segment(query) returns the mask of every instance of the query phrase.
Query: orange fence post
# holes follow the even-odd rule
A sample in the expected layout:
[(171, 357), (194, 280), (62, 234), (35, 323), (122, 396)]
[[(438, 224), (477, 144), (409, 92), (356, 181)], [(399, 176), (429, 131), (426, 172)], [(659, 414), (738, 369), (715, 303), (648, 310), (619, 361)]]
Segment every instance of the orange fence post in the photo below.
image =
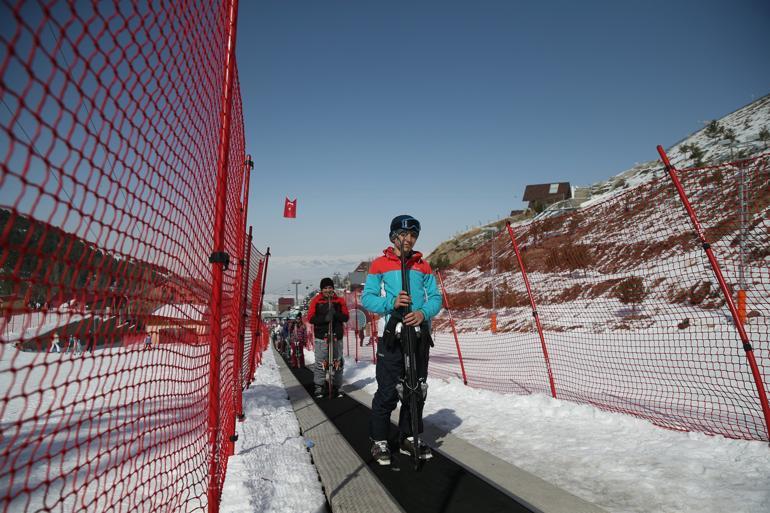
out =
[(747, 317), (746, 316), (746, 290), (739, 289), (737, 293), (737, 311), (739, 320), (741, 324), (745, 325)]

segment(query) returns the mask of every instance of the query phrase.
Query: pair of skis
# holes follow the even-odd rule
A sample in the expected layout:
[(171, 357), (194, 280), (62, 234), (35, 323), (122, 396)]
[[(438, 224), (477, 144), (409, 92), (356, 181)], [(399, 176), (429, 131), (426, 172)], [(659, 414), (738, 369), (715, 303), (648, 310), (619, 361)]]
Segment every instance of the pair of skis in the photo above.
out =
[[(415, 470), (419, 470), (422, 462), (420, 458), (420, 445), (419, 424), (421, 413), (420, 405), (425, 398), (426, 388), (419, 378), (417, 366), (417, 345), (419, 341), (417, 328), (403, 324), (403, 319), (411, 310), (411, 304), (401, 308), (402, 322), (400, 333), (401, 346), (404, 357), (404, 375), (397, 389), (400, 397), (403, 402), (408, 404), (410, 419), (413, 447), (413, 461)], [(402, 247), (400, 254), (401, 273), (403, 289), (411, 298), (411, 294), (405, 255)]]
[(333, 307), (332, 298), (328, 297), (328, 312), (332, 313), (328, 326), (327, 340), (328, 350), (328, 362), (326, 368), (326, 379), (328, 387), (328, 396), (330, 400), (334, 397), (334, 379), (335, 375), (334, 360), (334, 352), (333, 347), (334, 341), (333, 318)]

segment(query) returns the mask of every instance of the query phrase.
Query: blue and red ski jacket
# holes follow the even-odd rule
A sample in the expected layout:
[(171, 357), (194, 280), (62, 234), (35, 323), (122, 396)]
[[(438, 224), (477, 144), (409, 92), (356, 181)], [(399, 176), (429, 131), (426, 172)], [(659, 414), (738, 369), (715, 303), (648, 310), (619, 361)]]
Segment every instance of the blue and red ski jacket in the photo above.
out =
[[(388, 317), (393, 312), (395, 300), (402, 289), (403, 291), (400, 260), (391, 246), (383, 251), (383, 255), (374, 260), (371, 265), (365, 284), (361, 302), (363, 307), (370, 312)], [(440, 312), (442, 305), (442, 297), (437, 285), (429, 263), (422, 259), (422, 253), (414, 251), (406, 263), (412, 302), (411, 311), (421, 311), (427, 322)]]

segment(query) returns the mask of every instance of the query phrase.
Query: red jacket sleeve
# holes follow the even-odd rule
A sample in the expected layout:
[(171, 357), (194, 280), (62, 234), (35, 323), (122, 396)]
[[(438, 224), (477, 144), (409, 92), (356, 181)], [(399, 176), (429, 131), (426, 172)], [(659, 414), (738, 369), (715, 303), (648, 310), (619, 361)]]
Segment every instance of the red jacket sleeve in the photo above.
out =
[(308, 312), (307, 317), (310, 323), (314, 323), (313, 319), (315, 315), (317, 302), (318, 297), (317, 296), (312, 299), (310, 303)]
[(340, 305), (340, 318), (339, 320), (343, 322), (347, 322), (349, 319), (349, 312), (346, 303), (343, 298), (339, 297), (335, 299)]

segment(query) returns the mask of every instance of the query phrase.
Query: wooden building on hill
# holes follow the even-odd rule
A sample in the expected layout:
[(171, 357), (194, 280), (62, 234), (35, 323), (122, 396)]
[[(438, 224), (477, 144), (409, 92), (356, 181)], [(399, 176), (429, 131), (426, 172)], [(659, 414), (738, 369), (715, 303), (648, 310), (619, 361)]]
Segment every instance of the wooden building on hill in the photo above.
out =
[(540, 210), (554, 203), (572, 198), (570, 182), (560, 182), (558, 183), (534, 184), (526, 186), (523, 198), (523, 201), (528, 202), (528, 208), (532, 210)]

